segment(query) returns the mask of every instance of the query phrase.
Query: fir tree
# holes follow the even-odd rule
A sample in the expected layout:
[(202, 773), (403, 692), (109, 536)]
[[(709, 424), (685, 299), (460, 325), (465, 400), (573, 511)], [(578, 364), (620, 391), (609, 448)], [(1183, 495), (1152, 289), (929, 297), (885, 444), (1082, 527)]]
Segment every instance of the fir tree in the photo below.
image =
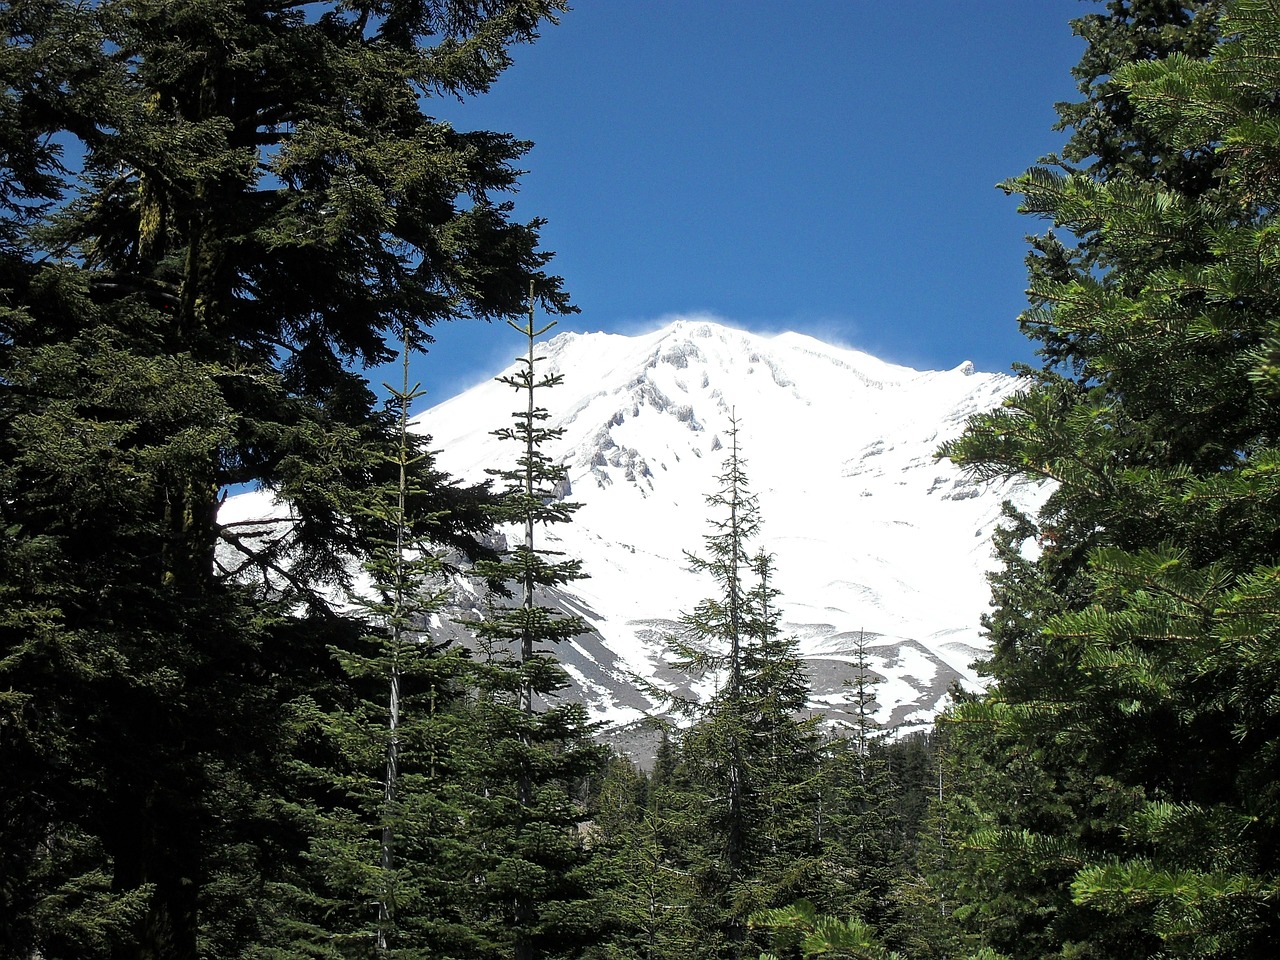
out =
[(685, 757), (706, 750), (706, 762), (715, 766), (716, 839), (724, 845), (719, 857), (729, 885), (741, 874), (746, 860), (746, 782), (745, 753), (749, 736), (744, 677), (745, 649), (750, 640), (748, 585), (749, 543), (759, 528), (758, 502), (749, 492), (744, 461), (738, 449), (738, 423), (730, 420), (730, 446), (717, 491), (705, 497), (709, 509), (724, 512), (724, 519), (709, 519), (713, 532), (704, 537), (706, 556), (685, 552), (693, 571), (712, 575), (718, 594), (702, 600), (694, 610), (681, 615), (681, 634), (672, 644), (678, 656), (675, 668), (692, 675), (719, 674), (721, 687), (706, 712), (716, 719), (684, 739)]
[(309, 798), (312, 840), (307, 863), (284, 907), (274, 941), (282, 948), (317, 949), (326, 945), (351, 955), (412, 956), (450, 952), (464, 956), (474, 945), (460, 913), (465, 841), (457, 825), (466, 818), (453, 784), (464, 777), (455, 737), (463, 725), (464, 703), (472, 666), (464, 651), (431, 636), (444, 570), (436, 545), (425, 538), (441, 518), (414, 516), (411, 504), (430, 502), (421, 480), (434, 474), (425, 438), (409, 433), (409, 405), (424, 392), (408, 380), (409, 342), (404, 343), (401, 386), (385, 385), (398, 422), (398, 449), (387, 456), (396, 473), (390, 482), (370, 492), (361, 512), (378, 533), (365, 566), (369, 581), (359, 599), (369, 630), (359, 641), (332, 650), (345, 672), (345, 681), (328, 700), (309, 695), (291, 703), (298, 736), (292, 765), (299, 777), (299, 795)]
[[(1276, 936), (1274, 713), (1250, 692), (1270, 674), (1274, 636), (1268, 609), (1277, 559), (1271, 470), (1277, 439), (1267, 361), (1275, 314), (1267, 291), (1273, 278), (1274, 151), (1265, 130), (1275, 123), (1273, 60), (1280, 41), (1272, 5), (1245, 0), (1225, 6), (1221, 41), (1207, 60), (1179, 53), (1113, 70), (1146, 138), (1171, 156), (1208, 157), (1216, 178), (1210, 190), (1187, 190), (1155, 173), (1098, 179), (1076, 174), (1056, 179), (1029, 174), (1017, 183), (1030, 208), (1094, 239), (1094, 271), (1036, 278), (1037, 326), (1080, 362), (1081, 381), (1069, 389), (1047, 375), (1004, 410), (976, 419), (951, 453), (982, 472), (1051, 475), (1061, 485), (1036, 523), (1046, 554), (1035, 572), (1064, 572), (1071, 580), (1044, 578), (1025, 594), (1012, 576), (999, 582), (1007, 597), (1047, 597), (1022, 627), (1012, 617), (996, 621), (1022, 633), (994, 662), (999, 685), (990, 697), (958, 712), (994, 776), (980, 788), (1019, 799), (992, 807), (978, 841), (981, 885), (970, 901), (991, 943), (1016, 956), (1090, 951), (1097, 956), (1265, 956)], [(1066, 581), (1084, 586), (1083, 595), (1065, 597), (1053, 587)]]
[(603, 782), (592, 832), (593, 853), (603, 869), (602, 884), (596, 899), (598, 910), (611, 921), (602, 957), (655, 959), (698, 957), (700, 945), (696, 930), (690, 922), (695, 892), (693, 872), (688, 868), (690, 813), (687, 794), (674, 779), (676, 760), (670, 740), (664, 740), (651, 778), (636, 770), (628, 760), (614, 757)]
[(708, 520), (713, 532), (704, 537), (705, 555), (687, 554), (693, 570), (710, 574), (717, 591), (681, 617), (682, 633), (671, 641), (676, 668), (696, 677), (716, 675), (719, 689), (706, 703), (684, 702), (676, 704), (694, 721), (681, 737), (681, 764), (689, 806), (697, 810), (685, 827), (698, 839), (685, 850), (689, 868), (697, 880), (697, 896), (690, 919), (704, 930), (702, 950), (739, 957), (749, 950), (746, 920), (755, 909), (783, 904), (812, 891), (818, 869), (816, 817), (819, 790), (816, 776), (820, 743), (812, 721), (797, 716), (807, 704), (807, 683), (794, 639), (780, 637), (771, 555), (749, 549), (759, 527), (759, 505), (750, 490), (738, 442), (738, 422), (730, 420), (730, 442), (718, 489), (706, 498), (709, 507), (725, 516)]
[(822, 771), (827, 812), (823, 839), (824, 871), (831, 881), (816, 901), (832, 915), (856, 917), (883, 935), (896, 919), (892, 894), (903, 868), (902, 853), (905, 846), (894, 807), (895, 788), (875, 716), (877, 678), (871, 670), (865, 631), (860, 631), (854, 647), (853, 676), (846, 682), (850, 692), (847, 727), (830, 742)]
[(544, 425), (550, 412), (538, 404), (537, 392), (557, 385), (563, 378), (558, 372), (539, 374), (535, 340), (555, 325), (535, 326), (535, 298), (531, 288), (527, 323), (510, 325), (526, 338), (527, 350), (516, 373), (499, 379), (519, 393), (523, 407), (513, 413), (514, 425), (494, 432), (520, 447), (516, 468), (496, 472), (506, 484), (502, 519), (519, 527), (523, 541), (497, 560), (476, 564), (476, 572), (501, 588), (514, 587), (519, 605), (501, 600), (475, 628), (486, 650), (474, 720), (479, 726), (471, 772), (478, 803), (473, 820), (478, 921), (492, 942), (520, 960), (536, 957), (573, 955), (595, 938), (593, 913), (587, 907), (588, 855), (578, 829), (587, 816), (580, 799), (580, 787), (597, 768), (601, 754), (592, 744), (583, 705), (553, 701), (566, 682), (553, 647), (586, 631), (583, 620), (550, 606), (556, 589), (583, 576), (580, 561), (564, 557), (535, 540), (538, 529), (568, 521), (577, 505), (559, 499), (565, 471), (543, 449), (561, 433)]
[[(0, 266), (8, 296), (0, 323), (0, 530), (6, 608), (0, 654), (6, 724), (0, 748), (30, 777), (0, 786), (7, 817), (0, 846), (22, 862), (2, 883), (16, 910), (12, 948), (21, 955), (192, 958), (202, 951), (227, 956), (265, 937), (266, 899), (307, 849), (307, 814), (290, 800), (297, 782), (279, 752), (294, 740), (290, 702), (344, 698), (348, 680), (331, 649), (352, 650), (358, 628), (328, 602), (380, 524), (349, 509), (387, 469), (394, 419), (378, 409), (358, 367), (390, 358), (384, 337), (408, 327), (420, 343), (438, 320), (518, 315), (530, 278), (553, 309), (569, 309), (537, 246), (537, 224), (514, 224), (498, 194), (514, 185), (525, 144), (497, 133), (458, 133), (424, 113), (422, 95), (482, 93), (508, 63), (507, 45), (532, 39), (559, 6), (550, 2), (466, 3), (59, 2), (8, 4), (0, 14), (4, 30)], [(228, 487), (252, 482), (278, 492), (290, 514), (272, 526), (218, 522), (218, 507)], [(426, 517), (451, 509), (435, 529), (441, 540), (463, 544), (474, 529), (481, 497), (433, 480)]]

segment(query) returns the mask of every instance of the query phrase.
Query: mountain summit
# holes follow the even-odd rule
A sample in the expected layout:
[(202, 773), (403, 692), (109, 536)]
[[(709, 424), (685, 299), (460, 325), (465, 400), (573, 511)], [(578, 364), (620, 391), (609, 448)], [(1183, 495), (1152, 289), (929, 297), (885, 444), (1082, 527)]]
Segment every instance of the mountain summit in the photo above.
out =
[[(558, 653), (594, 717), (610, 725), (627, 724), (653, 708), (636, 683), (637, 677), (665, 685), (679, 680), (666, 669), (662, 637), (710, 588), (688, 569), (685, 550), (700, 551), (706, 526), (705, 495), (715, 490), (730, 414), (740, 421), (739, 442), (764, 523), (757, 545), (775, 554), (784, 632), (798, 636), (810, 670), (813, 708), (839, 712), (854, 639), (865, 630), (875, 671), (886, 681), (879, 688), (879, 720), (887, 724), (925, 722), (938, 710), (951, 683), (978, 684), (970, 665), (983, 652), (978, 620), (989, 600), (984, 575), (992, 564), (990, 538), (1006, 498), (1027, 508), (1044, 494), (1026, 484), (972, 485), (949, 463), (933, 459), (939, 443), (958, 434), (968, 415), (997, 405), (1016, 385), (1011, 376), (976, 372), (968, 361), (949, 371), (917, 371), (795, 333), (761, 336), (709, 322), (680, 320), (645, 336), (563, 333), (540, 345), (539, 373), (563, 373), (565, 383), (538, 398), (565, 435), (545, 452), (569, 469), (564, 497), (583, 504), (568, 529), (556, 532), (549, 545), (581, 559), (589, 578), (552, 600), (585, 617), (595, 630)], [(514, 451), (488, 432), (508, 424), (517, 399), (510, 388), (491, 380), (415, 417), (413, 428), (430, 434), (442, 468), (469, 480), (483, 479), (485, 469), (509, 465)]]

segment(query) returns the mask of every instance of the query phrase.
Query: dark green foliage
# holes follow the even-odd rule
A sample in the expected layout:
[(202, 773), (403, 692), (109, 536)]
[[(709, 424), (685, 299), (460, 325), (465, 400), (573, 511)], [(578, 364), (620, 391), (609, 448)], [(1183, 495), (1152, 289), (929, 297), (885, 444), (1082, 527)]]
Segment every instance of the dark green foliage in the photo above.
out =
[[(72, 270), (48, 270), (21, 292), (28, 309), (11, 312), (3, 409), (4, 610), (5, 752), (28, 776), (4, 778), (5, 805), (16, 809), (0, 847), (19, 856), (12, 873), (17, 935), (49, 956), (99, 954), (146, 936), (178, 951), (194, 946), (195, 891), (215, 870), (219, 849), (263, 812), (258, 808), (234, 823), (216, 818), (203, 799), (217, 786), (235, 804), (242, 782), (270, 783), (265, 758), (227, 748), (280, 726), (273, 673), (285, 652), (274, 648), (270, 604), (252, 614), (241, 589), (216, 585), (199, 592), (178, 587), (168, 573), (163, 496), (170, 465), (185, 463), (223, 430), (225, 408), (207, 368), (187, 357), (138, 357), (132, 341), (149, 337), (156, 319), (152, 311), (129, 304), (98, 306), (88, 297), (84, 277)], [(60, 343), (25, 344), (30, 327), (67, 329), (74, 317), (84, 331)]]
[(884, 934), (899, 919), (893, 891), (906, 876), (908, 837), (894, 804), (903, 771), (894, 771), (891, 758), (894, 747), (885, 743), (874, 717), (876, 676), (871, 672), (865, 634), (860, 632), (855, 648), (852, 677), (846, 682), (850, 693), (845, 728), (829, 742), (822, 772), (824, 817), (822, 828), (824, 888), (815, 898), (826, 914), (856, 918)]
[(1223, 0), (1107, 0), (1104, 11), (1087, 13), (1071, 23), (1075, 33), (1087, 43), (1082, 59), (1072, 71), (1084, 100), (1056, 105), (1060, 119), (1055, 129), (1072, 131), (1062, 156), (1070, 164), (1085, 164), (1083, 172), (1104, 179), (1155, 180), (1181, 194), (1199, 194), (1213, 186), (1213, 173), (1219, 163), (1211, 150), (1201, 149), (1186, 154), (1169, 150), (1157, 132), (1138, 122), (1129, 90), (1115, 78), (1120, 69), (1132, 63), (1163, 59), (1175, 53), (1199, 59), (1209, 55), (1217, 38), (1216, 21)]
[[(526, 145), (501, 134), (460, 134), (423, 112), (428, 95), (482, 92), (507, 63), (506, 46), (531, 39), (560, 6), (552, 0), (490, 3), (24, 2), (0, 10), (0, 57), (0, 411), (0, 764), (8, 773), (0, 788), (4, 952), (45, 957), (230, 955), (267, 941), (289, 910), (279, 891), (309, 889), (302, 879), (313, 810), (330, 810), (344, 791), (300, 790), (299, 772), (281, 756), (324, 765), (298, 711), (311, 701), (326, 715), (362, 701), (333, 652), (374, 655), (329, 602), (385, 522), (355, 509), (367, 487), (389, 476), (395, 418), (376, 407), (358, 365), (388, 359), (387, 334), (425, 344), (434, 321), (517, 314), (531, 279), (552, 309), (569, 309), (537, 246), (537, 224), (513, 224), (498, 194), (512, 186)], [(462, 545), (483, 521), (483, 494), (453, 489), (423, 465), (421, 522), (440, 539)], [(278, 491), (290, 512), (274, 525), (218, 523), (218, 507), (227, 487), (251, 482)]]
[(517, 374), (500, 380), (518, 392), (523, 408), (514, 414), (515, 424), (494, 433), (519, 445), (517, 467), (495, 473), (505, 482), (500, 518), (520, 528), (524, 541), (498, 559), (476, 564), (476, 572), (508, 592), (499, 596), (485, 620), (474, 626), (483, 652), (478, 668), (478, 692), (469, 708), (467, 786), (474, 806), (467, 826), (474, 856), (470, 880), (473, 929), (496, 949), (518, 958), (575, 955), (597, 938), (598, 919), (589, 904), (592, 865), (579, 828), (588, 817), (583, 801), (586, 781), (598, 768), (602, 754), (592, 744), (584, 707), (555, 697), (566, 681), (554, 654), (554, 645), (586, 631), (584, 621), (550, 606), (556, 588), (582, 576), (579, 560), (563, 558), (534, 539), (538, 528), (568, 520), (576, 506), (556, 498), (564, 473), (542, 448), (559, 433), (542, 425), (550, 413), (537, 403), (537, 391), (560, 383), (560, 374), (538, 375), (535, 338), (554, 326), (535, 327), (532, 288), (526, 325), (510, 324), (526, 338), (527, 350)]
[(607, 769), (597, 803), (591, 843), (598, 861), (603, 865), (604, 881), (596, 902), (603, 916), (610, 918), (606, 946), (600, 956), (652, 960), (698, 957), (700, 943), (698, 932), (691, 920), (694, 910), (695, 878), (689, 867), (692, 849), (696, 847), (693, 816), (695, 801), (678, 775), (674, 744), (664, 736), (650, 777), (635, 769), (630, 762), (616, 757)]
[(820, 740), (813, 720), (801, 718), (807, 704), (808, 684), (794, 639), (780, 636), (771, 555), (748, 548), (759, 527), (758, 506), (750, 491), (738, 441), (738, 422), (731, 421), (731, 443), (717, 491), (706, 498), (713, 515), (703, 555), (687, 554), (694, 570), (710, 574), (716, 592), (681, 617), (682, 632), (670, 641), (676, 667), (695, 679), (714, 674), (719, 688), (705, 703), (677, 703), (693, 722), (681, 735), (678, 763), (655, 792), (677, 825), (677, 839), (662, 851), (687, 877), (695, 898), (687, 907), (690, 929), (698, 931), (699, 955), (745, 956), (751, 953), (745, 921), (757, 908), (780, 905), (809, 894), (820, 884)]
[[(1028, 388), (1002, 410), (977, 419), (947, 453), (983, 474), (1048, 476), (1060, 484), (1036, 520), (1018, 517), (997, 545), (1006, 567), (995, 579), (993, 692), (956, 710), (954, 740), (969, 774), (971, 866), (958, 888), (964, 917), (987, 942), (1013, 956), (1267, 956), (1277, 935), (1276, 716), (1257, 694), (1272, 679), (1275, 635), (1270, 615), (1280, 544), (1275, 520), (1276, 398), (1267, 359), (1276, 336), (1275, 179), (1275, 53), (1280, 47), (1274, 4), (1243, 0), (1225, 5), (1219, 25), (1224, 40), (1203, 60), (1216, 4), (1189, 26), (1181, 6), (1142, 28), (1158, 43), (1154, 53), (1132, 54), (1133, 24), (1125, 16), (1094, 24), (1111, 89), (1122, 92), (1132, 127), (1115, 135), (1129, 147), (1100, 157), (1090, 175), (1031, 172), (1008, 185), (1026, 197), (1024, 206), (1080, 236), (1085, 253), (1045, 252), (1032, 263), (1033, 307), (1023, 324), (1044, 345), (1045, 370), (1028, 375)], [(1025, 560), (1019, 547), (1034, 536), (1039, 557)]]
[(467, 754), (457, 743), (474, 666), (464, 651), (434, 640), (428, 631), (444, 572), (435, 545), (414, 530), (434, 531), (441, 517), (413, 517), (410, 504), (430, 501), (422, 481), (434, 477), (424, 438), (408, 433), (409, 405), (422, 391), (409, 385), (407, 348), (400, 388), (388, 387), (398, 423), (399, 449), (388, 457), (399, 476), (370, 492), (358, 508), (374, 532), (366, 568), (369, 578), (361, 604), (370, 630), (356, 641), (331, 650), (344, 672), (344, 682), (328, 692), (310, 691), (290, 704), (293, 730), (289, 766), (296, 778), (293, 796), (301, 801), (311, 837), (308, 853), (281, 908), (282, 920), (266, 939), (281, 954), (331, 952), (346, 956), (408, 956), (465, 955), (476, 946), (463, 918), (468, 868), (467, 805), (456, 785), (465, 780)]

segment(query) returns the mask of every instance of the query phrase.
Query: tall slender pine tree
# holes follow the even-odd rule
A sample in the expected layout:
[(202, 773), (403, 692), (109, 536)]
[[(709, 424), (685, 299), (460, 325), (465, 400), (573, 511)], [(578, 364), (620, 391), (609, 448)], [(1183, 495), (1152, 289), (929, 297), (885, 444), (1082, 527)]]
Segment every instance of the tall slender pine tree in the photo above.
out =
[(762, 945), (751, 942), (746, 919), (757, 908), (782, 905), (810, 892), (818, 868), (816, 815), (819, 790), (816, 775), (820, 745), (812, 721), (801, 716), (809, 690), (794, 640), (780, 635), (771, 555), (751, 548), (760, 526), (759, 503), (750, 490), (736, 419), (730, 419), (728, 451), (716, 490), (705, 498), (712, 515), (702, 554), (686, 553), (693, 570), (710, 576), (716, 591), (680, 617), (681, 631), (669, 640), (674, 667), (696, 680), (714, 676), (718, 688), (706, 702), (669, 698), (691, 722), (680, 738), (680, 791), (685, 808), (693, 814), (682, 826), (690, 835), (683, 851), (684, 863), (698, 884), (689, 920), (701, 930), (702, 949), (709, 955), (741, 958)]
[(588, 815), (582, 803), (584, 781), (599, 768), (601, 753), (591, 742), (584, 706), (555, 699), (566, 680), (553, 647), (586, 631), (583, 619), (553, 607), (556, 589), (583, 576), (580, 561), (562, 556), (537, 541), (538, 530), (569, 521), (577, 505), (561, 500), (564, 470), (543, 448), (561, 433), (545, 425), (550, 412), (538, 403), (538, 392), (561, 383), (561, 373), (539, 373), (536, 339), (554, 327), (554, 321), (539, 328), (535, 322), (535, 293), (530, 289), (526, 324), (509, 323), (526, 339), (526, 351), (515, 374), (498, 379), (518, 393), (523, 407), (513, 412), (514, 425), (496, 430), (494, 435), (519, 445), (517, 467), (495, 472), (506, 485), (501, 518), (519, 530), (523, 540), (499, 559), (478, 564), (475, 571), (505, 592), (476, 629), (486, 654), (474, 709), (480, 732), (475, 739), (472, 786), (479, 800), (474, 820), (479, 921), (486, 934), (518, 960), (574, 954), (592, 941), (597, 921), (588, 905), (588, 853), (577, 828)]

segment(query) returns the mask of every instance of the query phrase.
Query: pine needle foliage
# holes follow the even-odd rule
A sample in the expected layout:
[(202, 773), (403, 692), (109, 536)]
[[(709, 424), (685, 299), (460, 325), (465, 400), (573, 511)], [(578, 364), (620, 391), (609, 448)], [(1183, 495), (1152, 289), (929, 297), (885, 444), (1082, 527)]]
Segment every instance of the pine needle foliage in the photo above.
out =
[(906, 877), (908, 843), (895, 802), (903, 790), (893, 769), (884, 736), (875, 718), (877, 677), (872, 670), (867, 634), (861, 630), (854, 642), (852, 675), (847, 681), (846, 717), (827, 744), (819, 771), (822, 780), (824, 816), (822, 828), (823, 873), (828, 883), (813, 897), (825, 913), (856, 917), (887, 939), (890, 928), (902, 920), (893, 891)]
[[(852, 960), (902, 960), (901, 954), (885, 949), (868, 926), (855, 918), (843, 920), (819, 913), (811, 902), (801, 900), (787, 907), (759, 911), (751, 917), (751, 926), (772, 931), (776, 947), (784, 956), (848, 958)], [(761, 953), (761, 960), (777, 960), (777, 955)]]
[(370, 491), (365, 503), (357, 506), (373, 531), (364, 591), (356, 596), (367, 630), (358, 642), (331, 648), (346, 677), (342, 695), (324, 701), (304, 697), (293, 704), (298, 732), (327, 749), (302, 749), (292, 762), (309, 796), (314, 839), (275, 942), (282, 951), (335, 949), (347, 956), (414, 957), (467, 952), (472, 939), (465, 931), (461, 906), (466, 839), (458, 829), (467, 812), (454, 785), (463, 778), (462, 756), (454, 741), (461, 726), (473, 664), (465, 651), (433, 638), (431, 628), (441, 602), (445, 568), (429, 535), (443, 523), (442, 515), (416, 516), (415, 505), (431, 501), (422, 479), (434, 474), (425, 438), (409, 432), (409, 406), (425, 392), (408, 381), (409, 342), (404, 343), (401, 385), (385, 385), (398, 423), (398, 445), (386, 456), (393, 469), (390, 481)]
[(577, 505), (564, 500), (565, 471), (543, 448), (561, 432), (545, 426), (550, 412), (538, 403), (538, 393), (562, 382), (563, 374), (539, 372), (536, 339), (555, 326), (535, 324), (535, 290), (530, 288), (526, 323), (510, 325), (525, 339), (526, 349), (515, 374), (498, 379), (517, 393), (522, 406), (513, 413), (514, 424), (494, 432), (520, 448), (515, 468), (495, 472), (504, 485), (500, 518), (518, 530), (523, 540), (498, 559), (476, 564), (475, 572), (497, 586), (495, 602), (485, 619), (472, 627), (481, 643), (477, 692), (473, 702), (470, 788), (477, 804), (470, 824), (476, 856), (472, 870), (476, 926), (495, 947), (518, 959), (573, 955), (599, 936), (597, 919), (589, 906), (590, 856), (578, 827), (590, 817), (583, 803), (583, 785), (599, 769), (600, 759), (583, 706), (555, 698), (566, 682), (554, 646), (587, 631), (583, 620), (554, 606), (558, 588), (584, 576), (579, 560), (566, 557), (536, 539), (538, 531), (569, 521)]
[[(530, 41), (563, 7), (555, 0), (337, 2), (40, 0), (0, 8), (0, 285), (7, 293), (0, 311), (0, 687), (4, 688), (0, 767), (19, 773), (0, 782), (0, 897), (6, 918), (3, 952), (20, 956), (141, 956), (178, 960), (270, 949), (283, 899), (304, 895), (316, 810), (340, 805), (283, 756), (324, 767), (332, 742), (307, 742), (310, 723), (363, 700), (334, 651), (376, 658), (341, 603), (359, 559), (385, 534), (385, 519), (353, 507), (390, 474), (396, 417), (379, 406), (360, 369), (392, 359), (401, 331), (426, 344), (432, 324), (454, 318), (519, 316), (531, 279), (552, 311), (572, 310), (538, 243), (538, 223), (513, 223), (507, 199), (528, 145), (504, 133), (456, 131), (430, 114), (430, 97), (481, 94), (510, 62), (509, 45)], [(438, 541), (473, 551), (486, 499), (417, 466)], [(247, 484), (279, 495), (281, 515), (269, 523), (219, 518), (224, 498)]]
[(689, 912), (704, 954), (739, 958), (752, 952), (746, 918), (760, 907), (777, 906), (814, 892), (822, 868), (818, 832), (821, 786), (819, 763), (822, 745), (813, 720), (804, 717), (809, 688), (795, 640), (781, 634), (772, 555), (751, 546), (760, 529), (759, 503), (750, 490), (746, 462), (739, 445), (739, 422), (731, 418), (725, 459), (716, 490), (705, 498), (710, 516), (702, 553), (686, 553), (691, 570), (711, 580), (715, 591), (680, 617), (680, 631), (669, 640), (672, 666), (694, 681), (711, 680), (716, 690), (705, 700), (666, 698), (691, 721), (681, 735), (678, 767), (686, 843), (681, 866), (692, 876), (696, 895)]
[[(1031, 257), (1033, 308), (1023, 325), (1042, 345), (1043, 369), (1025, 372), (1026, 389), (1000, 411), (979, 417), (943, 452), (982, 475), (1048, 477), (1059, 485), (1037, 518), (1017, 517), (997, 545), (1006, 566), (995, 577), (993, 692), (955, 712), (957, 737), (978, 763), (974, 815), (966, 918), (991, 946), (1017, 956), (1263, 957), (1280, 931), (1277, 908), (1276, 701), (1260, 692), (1273, 676), (1275, 577), (1280, 535), (1275, 519), (1276, 394), (1269, 360), (1276, 335), (1274, 216), (1277, 198), (1274, 83), (1280, 39), (1274, 3), (1242, 1), (1158, 12), (1160, 54), (1113, 61), (1106, 84), (1123, 98), (1136, 153), (1103, 155), (1087, 170), (1033, 171), (1004, 186), (1027, 197), (1025, 207), (1081, 238), (1074, 253), (1050, 236)], [(1142, 4), (1112, 9), (1111, 33), (1094, 32), (1094, 43), (1130, 36)], [(1015, 792), (1014, 759), (1034, 762), (1040, 776), (1022, 796)]]

